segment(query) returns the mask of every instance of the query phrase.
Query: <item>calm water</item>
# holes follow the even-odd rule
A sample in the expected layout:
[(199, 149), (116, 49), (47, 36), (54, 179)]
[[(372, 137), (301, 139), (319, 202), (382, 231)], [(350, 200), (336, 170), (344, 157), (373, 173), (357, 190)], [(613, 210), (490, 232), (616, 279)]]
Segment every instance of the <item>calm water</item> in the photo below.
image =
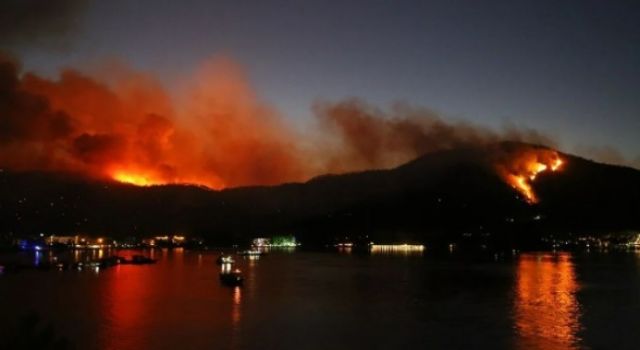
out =
[(141, 266), (123, 265), (100, 271), (28, 271), (0, 275), (0, 327), (6, 332), (31, 310), (54, 326), (56, 334), (66, 336), (80, 349), (395, 349), (403, 348), (460, 349), (486, 348), (497, 349), (637, 349), (640, 342), (640, 257), (633, 254), (525, 254), (507, 262), (470, 263), (453, 259), (439, 259), (424, 255), (379, 255), (363, 256), (333, 253), (274, 253), (256, 260), (237, 260), (247, 279), (243, 288), (221, 287), (218, 277), (219, 267), (214, 264), (216, 253), (203, 253), (178, 250), (157, 250), (152, 254), (160, 261), (155, 265)]

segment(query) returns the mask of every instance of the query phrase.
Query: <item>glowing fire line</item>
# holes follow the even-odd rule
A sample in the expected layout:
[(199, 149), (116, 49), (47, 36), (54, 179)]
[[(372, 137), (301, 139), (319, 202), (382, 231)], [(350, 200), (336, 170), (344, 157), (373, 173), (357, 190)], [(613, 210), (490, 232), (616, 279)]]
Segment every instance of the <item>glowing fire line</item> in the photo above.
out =
[(113, 174), (113, 179), (119, 182), (131, 184), (139, 186), (150, 186), (156, 184), (155, 182), (151, 180), (147, 177), (141, 175), (119, 171)]
[(204, 187), (214, 189), (224, 187), (224, 183), (220, 180), (209, 175), (207, 178), (179, 178), (165, 179), (161, 174), (157, 174), (151, 171), (142, 171), (135, 169), (126, 168), (124, 169), (119, 167), (109, 173), (108, 177), (118, 182), (144, 187), (165, 185), (172, 184), (195, 184)]
[(564, 162), (556, 155), (555, 159), (549, 164), (547, 164), (537, 161), (526, 164), (526, 171), (523, 173), (511, 174), (507, 175), (507, 182), (509, 183), (524, 196), (529, 203), (536, 203), (539, 201), (532, 187), (532, 182), (535, 181), (538, 175), (548, 170), (555, 172), (561, 169)]
[[(515, 157), (514, 164), (510, 166), (505, 166), (505, 164), (498, 164), (496, 169), (500, 173), (504, 180), (522, 195), (527, 202), (533, 204), (539, 201), (531, 184), (537, 179), (538, 175), (544, 172), (549, 171), (555, 172), (561, 169), (564, 163), (557, 153), (552, 151), (544, 151), (553, 153), (530, 153), (526, 154), (522, 157)], [(163, 181), (158, 178), (142, 172), (119, 169), (111, 172), (111, 177), (116, 181), (123, 183), (132, 184), (138, 186), (148, 186), (161, 185), (171, 183), (202, 183), (202, 179), (180, 179), (188, 181)], [(224, 187), (221, 181), (217, 183), (208, 183), (208, 187), (213, 188)]]

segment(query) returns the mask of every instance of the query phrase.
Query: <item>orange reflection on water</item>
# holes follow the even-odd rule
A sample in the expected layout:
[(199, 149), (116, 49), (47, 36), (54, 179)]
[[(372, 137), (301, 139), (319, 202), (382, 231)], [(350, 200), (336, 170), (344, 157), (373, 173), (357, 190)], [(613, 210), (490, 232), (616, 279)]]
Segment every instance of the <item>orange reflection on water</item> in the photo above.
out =
[(242, 292), (240, 287), (234, 287), (233, 292), (232, 316), (232, 321), (233, 325), (237, 327), (239, 323), (241, 316), (241, 311), (240, 309), (242, 297)]
[(106, 285), (108, 298), (104, 310), (108, 312), (108, 325), (104, 340), (106, 349), (116, 349), (135, 348), (144, 343), (147, 335), (141, 332), (146, 321), (145, 316), (147, 312), (149, 294), (153, 289), (148, 269), (143, 266), (125, 265), (118, 265), (103, 275), (106, 280)]
[(241, 317), (242, 291), (241, 287), (237, 286), (233, 288), (233, 291), (231, 309), (232, 335), (231, 333), (231, 349), (241, 348), (240, 344), (241, 342), (241, 336), (240, 325)]
[(579, 319), (580, 313), (580, 307), (576, 298), (576, 293), (579, 288), (575, 275), (570, 253), (558, 254), (526, 254), (521, 256), (518, 262), (517, 269), (514, 310), (515, 327), (518, 334), (517, 349), (542, 349), (547, 350), (578, 349), (580, 340), (577, 334), (581, 327)]

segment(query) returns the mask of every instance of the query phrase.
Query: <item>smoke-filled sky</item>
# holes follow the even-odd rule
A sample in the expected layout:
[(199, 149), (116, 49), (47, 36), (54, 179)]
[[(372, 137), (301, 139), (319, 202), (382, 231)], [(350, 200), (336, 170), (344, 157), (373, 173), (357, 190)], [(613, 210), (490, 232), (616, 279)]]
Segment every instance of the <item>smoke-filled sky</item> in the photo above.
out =
[[(257, 134), (247, 147), (266, 142), (279, 150), (288, 141), (302, 147), (292, 133), (313, 133), (318, 126), (332, 131), (329, 120), (340, 129), (330, 134), (341, 135), (349, 150), (336, 151), (304, 169), (291, 169), (294, 180), (317, 171), (388, 165), (387, 158), (396, 157), (398, 142), (394, 137), (407, 120), (418, 123), (428, 137), (440, 136), (432, 123), (447, 125), (456, 136), (481, 133), (483, 140), (516, 134), (520, 140), (545, 140), (569, 151), (612, 163), (640, 164), (640, 44), (640, 3), (636, 1), (558, 1), (548, 0), (526, 1), (398, 1), (380, 0), (346, 1), (300, 1), (266, 0), (247, 1), (73, 0), (46, 1), (28, 0), (5, 0), (0, 7), (0, 49), (10, 53), (23, 67), (17, 71), (38, 73), (21, 82), (30, 93), (45, 94), (56, 108), (66, 107), (76, 130), (68, 135), (70, 144), (96, 146), (81, 135), (99, 138), (114, 132), (120, 137), (123, 131), (113, 126), (77, 130), (88, 123), (76, 114), (87, 110), (64, 101), (60, 69), (69, 67), (109, 86), (119, 98), (131, 98), (120, 88), (112, 86), (132, 79), (119, 79), (106, 72), (105, 66), (117, 66), (120, 74), (126, 70), (148, 72), (167, 102), (144, 113), (162, 114), (173, 123), (193, 125), (193, 120), (183, 121), (220, 102), (194, 102), (195, 96), (210, 95), (214, 89), (246, 108), (239, 114), (266, 114), (264, 142)], [(375, 134), (386, 153), (352, 158), (370, 142), (350, 137), (350, 133), (360, 134), (361, 129)], [(220, 72), (220, 66), (233, 66), (231, 77), (218, 78), (212, 91), (197, 72)], [(229, 144), (237, 144), (222, 127), (215, 127), (214, 136)], [(229, 168), (232, 164), (212, 165), (220, 156), (206, 155), (210, 167)], [(285, 157), (307, 158), (308, 148)], [(376, 122), (356, 127), (363, 116)], [(230, 79), (232, 88), (221, 88), (220, 83)], [(138, 126), (145, 117), (137, 116), (131, 127)], [(192, 146), (209, 150), (217, 144)], [(233, 123), (254, 123), (252, 118)], [(272, 119), (286, 128), (273, 127)]]

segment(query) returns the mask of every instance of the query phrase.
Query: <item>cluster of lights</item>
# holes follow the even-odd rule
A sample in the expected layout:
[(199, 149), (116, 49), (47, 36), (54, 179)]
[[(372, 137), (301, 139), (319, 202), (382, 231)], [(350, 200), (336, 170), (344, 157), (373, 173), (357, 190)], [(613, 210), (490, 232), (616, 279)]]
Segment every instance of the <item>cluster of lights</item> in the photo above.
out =
[(98, 238), (94, 240), (78, 237), (80, 236), (58, 236), (54, 235), (46, 236), (44, 234), (40, 234), (40, 239), (24, 239), (19, 241), (18, 246), (23, 250), (31, 250), (40, 251), (48, 249), (57, 244), (61, 244), (74, 249), (99, 249), (112, 247), (112, 245), (106, 242), (105, 238)]
[(168, 242), (176, 244), (185, 242), (186, 237), (182, 235), (174, 235), (168, 236), (170, 235), (166, 235), (162, 236), (156, 236), (154, 239), (150, 240), (154, 243), (151, 245), (155, 245), (156, 242)]
[(345, 243), (339, 243), (335, 244), (335, 247), (340, 248), (351, 248), (353, 247), (353, 243), (349, 242)]
[(291, 248), (296, 247), (300, 245), (296, 240), (295, 236), (277, 236), (270, 239), (268, 238), (255, 238), (252, 243), (252, 246), (259, 248), (281, 247), (286, 248)]
[(80, 244), (76, 243), (72, 246), (79, 249), (83, 248), (92, 249), (100, 249), (107, 248), (111, 247), (111, 244), (105, 244), (105, 239), (103, 238), (98, 238), (91, 242), (83, 238), (81, 239), (80, 240)]
[(425, 251), (425, 246), (423, 245), (404, 244), (386, 245), (373, 244), (371, 247), (371, 252), (374, 253), (416, 253)]

